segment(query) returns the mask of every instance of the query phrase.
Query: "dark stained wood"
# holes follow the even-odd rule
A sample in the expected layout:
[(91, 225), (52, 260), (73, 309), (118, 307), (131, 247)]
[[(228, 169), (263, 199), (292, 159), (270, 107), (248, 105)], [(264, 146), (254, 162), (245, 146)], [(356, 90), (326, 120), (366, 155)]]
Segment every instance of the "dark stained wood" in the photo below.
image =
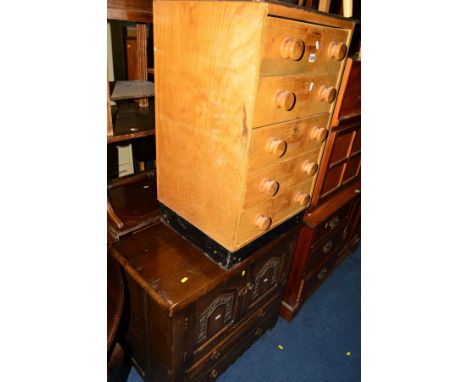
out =
[(290, 321), (298, 311), (305, 300), (323, 281), (331, 272), (338, 258), (344, 254), (350, 252), (348, 236), (354, 218), (352, 214), (356, 200), (360, 198), (360, 182), (344, 188), (332, 198), (312, 211), (304, 217), (304, 223), (302, 227), (287, 282), (279, 315)]
[(293, 251), (297, 242), (298, 230), (297, 226), (273, 240), (232, 270), (225, 271), (162, 222), (158, 222), (121, 239), (112, 246), (110, 250), (113, 257), (117, 259), (123, 267), (129, 290), (129, 327), (127, 339), (132, 350), (132, 363), (146, 381), (182, 381), (203, 380), (220, 374), (259, 337), (276, 322), (283, 289), (285, 285)]
[(332, 118), (329, 136), (328, 136), (312, 197), (311, 204), (312, 209), (330, 198), (346, 186), (360, 180), (361, 160), (361, 131), (360, 98), (361, 65), (359, 61), (347, 59), (342, 81), (339, 91), (336, 106)]
[(118, 262), (109, 255), (107, 257), (107, 360), (108, 382), (113, 370), (119, 367), (122, 362), (124, 357), (124, 353), (122, 348), (118, 341), (119, 339), (117, 335), (120, 322), (121, 322), (124, 300), (124, 289), (123, 276)]
[(341, 120), (360, 115), (361, 113), (361, 61), (359, 61), (348, 58), (345, 68), (339, 94), (338, 95), (335, 110), (332, 119), (332, 126), (335, 127), (339, 125)]
[(110, 97), (109, 82), (107, 82), (107, 135), (108, 137), (113, 136), (113, 129), (112, 114), (110, 101)]
[(124, 298), (124, 286), (122, 273), (118, 262), (109, 255), (107, 258), (107, 349), (108, 351), (115, 337), (122, 313)]
[(129, 176), (112, 183), (108, 188), (108, 203), (115, 215), (115, 217), (108, 214), (108, 230), (112, 237), (118, 238), (153, 222), (159, 220), (160, 213), (156, 195), (156, 180), (153, 172), (149, 172)]
[[(150, 82), (145, 79), (137, 79), (139, 80), (123, 81), (116, 81), (113, 90), (111, 97), (111, 100), (115, 101), (119, 100), (130, 99), (134, 99), (144, 97), (149, 97), (154, 96), (154, 83)], [(138, 68), (137, 70), (138, 76), (141, 76), (141, 73), (138, 73)]]
[(153, 18), (152, 15), (152, 0), (107, 0), (107, 18), (113, 20), (122, 20), (140, 22), (146, 22), (151, 23)]
[(153, 135), (155, 134), (154, 115), (154, 102), (150, 102), (148, 108), (141, 108), (136, 102), (119, 102), (114, 125), (114, 134), (112, 137), (108, 137), (107, 142), (112, 143)]

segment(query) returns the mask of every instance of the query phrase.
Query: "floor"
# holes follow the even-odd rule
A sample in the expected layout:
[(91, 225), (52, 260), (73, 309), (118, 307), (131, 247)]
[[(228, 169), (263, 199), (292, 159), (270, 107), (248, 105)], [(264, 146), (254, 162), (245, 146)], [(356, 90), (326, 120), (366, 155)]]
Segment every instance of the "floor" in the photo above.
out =
[[(359, 247), (332, 273), (325, 282), (306, 302), (296, 317), (289, 323), (280, 317), (275, 327), (264, 335), (218, 378), (217, 382), (284, 382), (360, 382), (360, 356), (361, 352), (360, 341), (361, 252)], [(126, 382), (139, 382), (143, 381), (132, 367)]]

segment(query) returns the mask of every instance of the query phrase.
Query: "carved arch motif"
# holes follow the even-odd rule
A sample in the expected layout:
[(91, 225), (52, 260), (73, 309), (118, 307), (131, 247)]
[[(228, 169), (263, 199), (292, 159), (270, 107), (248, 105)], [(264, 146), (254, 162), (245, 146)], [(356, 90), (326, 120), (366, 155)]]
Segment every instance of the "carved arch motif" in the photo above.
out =
[(207, 331), (207, 327), (209, 318), (218, 307), (222, 305), (226, 305), (225, 309), (223, 321), (224, 323), (228, 323), (232, 318), (235, 293), (234, 291), (232, 292), (223, 294), (214, 299), (210, 305), (203, 313), (200, 317), (199, 322), (199, 328), (197, 338), (197, 342), (199, 343), (206, 339)]
[(274, 284), (279, 270), (280, 264), (280, 257), (273, 257), (268, 260), (263, 266), (260, 270), (255, 277), (255, 283), (253, 292), (252, 296), (254, 300), (256, 297), (257, 299), (261, 283), (265, 281), (263, 280), (265, 275), (268, 270), (273, 269), (273, 274), (269, 284)]

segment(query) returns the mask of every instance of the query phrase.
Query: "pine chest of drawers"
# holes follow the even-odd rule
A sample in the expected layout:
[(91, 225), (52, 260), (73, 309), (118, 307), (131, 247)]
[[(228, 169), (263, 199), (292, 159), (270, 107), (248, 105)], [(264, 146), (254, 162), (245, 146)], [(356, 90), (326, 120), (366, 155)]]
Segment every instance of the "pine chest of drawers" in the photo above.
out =
[(127, 339), (133, 364), (145, 381), (209, 381), (214, 379), (224, 370), (259, 337), (276, 323), (282, 295), (286, 282), (291, 260), (297, 241), (299, 225), (291, 229), (269, 243), (230, 271), (224, 271), (163, 223), (159, 222), (122, 239), (111, 247), (111, 254), (123, 265), (128, 294), (126, 298), (129, 308), (127, 312), (128, 330)]
[(236, 251), (304, 210), (309, 204), (317, 173), (353, 29), (354, 23), (346, 19), (288, 5), (258, 1), (153, 1), (154, 26), (155, 90), (158, 201), (229, 251)]

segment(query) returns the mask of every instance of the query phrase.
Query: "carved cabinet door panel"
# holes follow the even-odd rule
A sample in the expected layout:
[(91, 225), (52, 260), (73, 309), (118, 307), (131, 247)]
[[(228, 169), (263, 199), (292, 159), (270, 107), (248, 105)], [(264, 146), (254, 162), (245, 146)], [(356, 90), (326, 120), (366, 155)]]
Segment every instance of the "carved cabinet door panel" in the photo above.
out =
[(188, 326), (193, 327), (189, 331), (188, 352), (193, 353), (194, 359), (198, 359), (220, 341), (239, 320), (240, 306), (239, 291), (241, 287), (241, 279), (237, 276), (227, 281), (221, 286), (208, 294), (194, 304)]
[(290, 259), (295, 248), (297, 235), (290, 235), (281, 241), (267, 254), (251, 265), (250, 274), (250, 290), (247, 296), (247, 308), (249, 311), (257, 308), (262, 302), (266, 301), (267, 296), (270, 296), (278, 290), (279, 284), (286, 282)]

